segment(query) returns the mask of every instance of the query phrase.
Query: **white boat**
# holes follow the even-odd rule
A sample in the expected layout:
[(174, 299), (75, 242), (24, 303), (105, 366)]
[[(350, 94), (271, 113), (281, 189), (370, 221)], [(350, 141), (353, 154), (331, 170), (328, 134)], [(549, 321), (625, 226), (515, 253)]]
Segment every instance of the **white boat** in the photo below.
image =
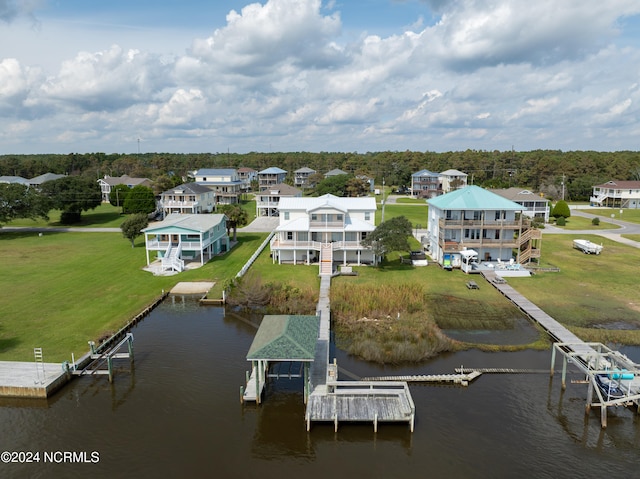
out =
[(586, 254), (594, 254), (599, 255), (603, 248), (602, 244), (601, 246), (588, 240), (578, 239), (573, 240), (573, 247), (581, 251)]

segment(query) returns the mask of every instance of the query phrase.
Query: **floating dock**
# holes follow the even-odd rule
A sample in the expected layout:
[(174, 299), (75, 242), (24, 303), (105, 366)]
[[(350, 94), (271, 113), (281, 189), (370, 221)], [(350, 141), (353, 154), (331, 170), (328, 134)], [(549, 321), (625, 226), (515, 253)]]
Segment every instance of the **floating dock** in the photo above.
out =
[(70, 378), (63, 369), (60, 363), (0, 361), (0, 397), (29, 398), (47, 398), (65, 384)]

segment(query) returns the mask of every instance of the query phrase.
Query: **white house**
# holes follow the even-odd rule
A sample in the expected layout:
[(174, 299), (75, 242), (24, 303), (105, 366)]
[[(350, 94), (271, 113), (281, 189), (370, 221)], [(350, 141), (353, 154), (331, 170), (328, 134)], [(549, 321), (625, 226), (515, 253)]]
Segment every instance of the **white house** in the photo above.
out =
[(234, 204), (239, 203), (239, 197), (242, 191), (244, 185), (238, 174), (237, 170), (232, 168), (222, 168), (220, 169), (203, 169), (197, 170), (194, 174), (195, 182), (208, 188), (215, 193), (215, 199), (217, 204)]
[(257, 217), (264, 216), (278, 216), (279, 214), (278, 208), (281, 200), (284, 198), (293, 197), (302, 197), (302, 191), (285, 184), (276, 184), (256, 194), (256, 213)]
[(465, 173), (455, 169), (449, 169), (444, 171), (439, 174), (442, 192), (444, 193), (448, 193), (455, 190), (463, 188), (467, 186), (467, 181), (468, 175)]
[(162, 270), (183, 271), (185, 267), (184, 259), (200, 259), (200, 265), (204, 264), (206, 255), (208, 261), (215, 255), (225, 252), (231, 247), (226, 226), (226, 216), (221, 214), (204, 215), (200, 214), (171, 214), (162, 221), (151, 225), (144, 229), (147, 265), (150, 265), (150, 254), (155, 253), (162, 262)]
[(635, 209), (640, 208), (640, 181), (612, 181), (599, 185), (593, 186), (593, 194), (590, 199), (590, 203), (595, 206), (622, 208), (631, 208)]
[(549, 222), (550, 208), (550, 201), (543, 197), (523, 188), (512, 187), (507, 189), (491, 189), (490, 191), (516, 203), (522, 205), (525, 209), (523, 213), (532, 218), (539, 218), (543, 219), (545, 223)]
[(241, 167), (237, 169), (239, 179), (242, 183), (242, 191), (248, 191), (251, 189), (251, 185), (252, 181), (257, 180), (257, 176), (258, 172), (252, 168), (246, 167)]
[(151, 187), (153, 183), (149, 178), (135, 178), (124, 175), (119, 177), (104, 176), (104, 178), (97, 180), (100, 186), (102, 195), (102, 202), (108, 202), (112, 187), (122, 184), (126, 185), (129, 189), (135, 186), (140, 185)]
[(540, 256), (541, 230), (532, 228), (529, 218), (521, 213), (526, 209), (521, 205), (476, 186), (467, 187), (427, 200), (429, 206), (428, 237), (430, 253), (434, 261), (446, 268), (461, 267), (462, 252), (466, 250), (475, 250), (479, 261), (509, 261), (514, 258), (518, 263), (524, 263)]
[(279, 205), (280, 223), (271, 242), (271, 253), (274, 262), (300, 264), (320, 263), (321, 269), (328, 269), (330, 274), (334, 263), (361, 265), (375, 262), (372, 250), (362, 247), (361, 242), (369, 234), (375, 230), (376, 201), (374, 197), (345, 198), (327, 194), (320, 197), (290, 198), (282, 198)]
[(205, 186), (191, 182), (172, 188), (160, 194), (160, 206), (164, 216), (174, 213), (187, 214), (194, 214), (211, 213), (215, 208), (216, 200), (215, 193)]

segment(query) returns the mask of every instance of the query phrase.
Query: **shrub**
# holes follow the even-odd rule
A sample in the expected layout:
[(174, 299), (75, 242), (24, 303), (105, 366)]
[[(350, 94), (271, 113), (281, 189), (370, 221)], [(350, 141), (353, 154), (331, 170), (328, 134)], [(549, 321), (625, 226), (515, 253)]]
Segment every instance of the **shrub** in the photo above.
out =
[(559, 226), (564, 226), (566, 225), (566, 221), (565, 217), (561, 216), (559, 216), (556, 220), (556, 225)]
[(551, 215), (556, 218), (564, 217), (565, 218), (569, 218), (571, 215), (570, 209), (567, 203), (563, 200), (559, 200), (554, 207)]
[(594, 217), (591, 222), (593, 226), (599, 226), (600, 222), (600, 221), (599, 217)]

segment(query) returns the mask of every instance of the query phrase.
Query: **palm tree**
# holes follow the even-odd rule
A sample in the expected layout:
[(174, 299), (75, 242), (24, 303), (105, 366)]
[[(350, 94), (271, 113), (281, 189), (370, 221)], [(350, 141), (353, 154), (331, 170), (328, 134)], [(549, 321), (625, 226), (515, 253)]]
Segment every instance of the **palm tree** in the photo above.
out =
[(236, 204), (227, 204), (219, 208), (219, 212), (223, 214), (227, 217), (227, 222), (226, 222), (228, 234), (230, 229), (233, 228), (233, 241), (236, 241), (237, 228), (244, 226), (248, 223), (249, 216), (246, 210), (243, 209), (240, 205)]

